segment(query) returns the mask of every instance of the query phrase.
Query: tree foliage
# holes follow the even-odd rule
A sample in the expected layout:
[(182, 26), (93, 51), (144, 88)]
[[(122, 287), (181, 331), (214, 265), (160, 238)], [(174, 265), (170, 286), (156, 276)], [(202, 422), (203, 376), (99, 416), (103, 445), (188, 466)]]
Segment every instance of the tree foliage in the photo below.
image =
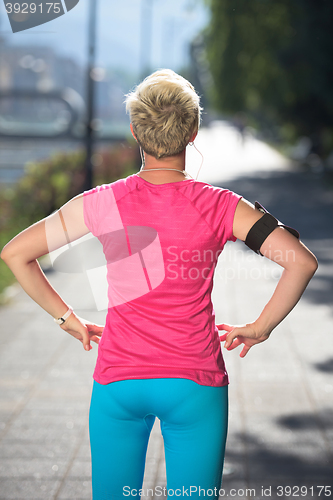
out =
[(211, 20), (206, 33), (208, 58), (215, 85), (214, 103), (221, 111), (233, 113), (239, 111), (246, 111), (256, 116), (262, 116), (273, 122), (288, 124), (296, 135), (326, 134), (328, 144), (332, 140), (333, 108), (333, 36), (333, 1), (327, 0), (207, 0), (211, 10)]

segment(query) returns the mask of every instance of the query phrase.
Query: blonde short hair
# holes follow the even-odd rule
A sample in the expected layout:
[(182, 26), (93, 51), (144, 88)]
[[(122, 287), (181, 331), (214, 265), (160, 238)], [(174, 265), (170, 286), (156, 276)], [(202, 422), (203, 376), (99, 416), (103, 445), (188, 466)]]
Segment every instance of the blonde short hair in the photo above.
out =
[(155, 72), (149, 76), (130, 93), (126, 97), (126, 110), (129, 114), (135, 136), (139, 144), (146, 153), (158, 159), (178, 154), (185, 149), (193, 134), (198, 131), (201, 118), (200, 98), (191, 83), (181, 76), (171, 70), (164, 69)]

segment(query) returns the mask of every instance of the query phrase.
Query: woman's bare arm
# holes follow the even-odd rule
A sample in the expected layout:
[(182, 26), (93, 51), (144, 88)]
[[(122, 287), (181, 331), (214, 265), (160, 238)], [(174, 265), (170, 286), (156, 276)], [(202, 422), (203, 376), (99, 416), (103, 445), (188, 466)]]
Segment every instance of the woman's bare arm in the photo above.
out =
[[(318, 266), (317, 259), (304, 244), (282, 227), (277, 227), (264, 241), (260, 249), (261, 253), (266, 257), (282, 266), (284, 270), (272, 296), (257, 319), (253, 322), (240, 327), (225, 324), (216, 326), (221, 330), (229, 332), (220, 337), (221, 341), (225, 340), (225, 347), (230, 350), (244, 343), (240, 356), (244, 357), (252, 346), (267, 339), (274, 328), (285, 318), (298, 302)], [(240, 200), (235, 211), (233, 230), (233, 235), (244, 242), (248, 232), (255, 222), (263, 216), (262, 212), (254, 208), (252, 204), (244, 200)]]
[[(71, 200), (55, 213), (31, 226), (12, 239), (2, 250), (1, 257), (12, 271), (18, 281), (29, 296), (54, 318), (60, 318), (67, 312), (68, 306), (52, 286), (41, 269), (37, 260), (40, 257), (52, 251), (89, 233), (89, 229), (85, 225), (83, 214), (83, 196), (79, 195)], [(90, 323), (77, 317), (73, 312), (61, 327), (75, 337), (82, 341), (86, 350), (90, 350), (90, 338), (96, 342), (102, 331), (102, 327)]]

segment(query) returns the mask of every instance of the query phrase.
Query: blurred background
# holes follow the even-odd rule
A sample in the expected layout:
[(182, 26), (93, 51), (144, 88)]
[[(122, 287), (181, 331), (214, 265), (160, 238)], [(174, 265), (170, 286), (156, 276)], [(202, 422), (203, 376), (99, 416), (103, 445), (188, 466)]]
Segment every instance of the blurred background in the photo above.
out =
[[(276, 217), (300, 231), (302, 241), (316, 254), (320, 267), (294, 312), (277, 328), (279, 334), (241, 363), (234, 352), (226, 355), (233, 401), (225, 477), (229, 488), (257, 487), (255, 498), (262, 498), (261, 485), (307, 486), (301, 495), (306, 499), (320, 496), (317, 484), (332, 488), (333, 466), (333, 339), (332, 335), (333, 269), (333, 6), (332, 0), (153, 0), (82, 0), (71, 10), (48, 23), (13, 34), (4, 3), (0, 3), (0, 248), (23, 228), (48, 215), (81, 191), (137, 172), (141, 164), (139, 152), (129, 130), (129, 119), (125, 112), (124, 95), (153, 70), (169, 67), (191, 81), (200, 95), (204, 109), (202, 127), (195, 142), (205, 162), (194, 148), (187, 148), (187, 171), (199, 180), (232, 189), (252, 202), (258, 200)], [(3, 458), (0, 462), (0, 500), (28, 498), (77, 499), (89, 498), (90, 488), (86, 416), (94, 357), (88, 363), (75, 344), (51, 328), (45, 332), (46, 315), (21, 292), (8, 268), (0, 261), (1, 382), (0, 439)], [(221, 256), (214, 287), (217, 322), (248, 322), (258, 315), (277, 283), (279, 272), (237, 242)], [(44, 266), (52, 282), (75, 308), (96, 315), (80, 283), (70, 282)], [(165, 484), (162, 443), (157, 433), (152, 434), (145, 485)], [(36, 342), (31, 346), (25, 336), (25, 325), (28, 320), (34, 325), (29, 330)], [(18, 11), (15, 22), (25, 20)], [(74, 380), (74, 387), (69, 387), (68, 380)], [(238, 497), (254, 496), (239, 493)]]

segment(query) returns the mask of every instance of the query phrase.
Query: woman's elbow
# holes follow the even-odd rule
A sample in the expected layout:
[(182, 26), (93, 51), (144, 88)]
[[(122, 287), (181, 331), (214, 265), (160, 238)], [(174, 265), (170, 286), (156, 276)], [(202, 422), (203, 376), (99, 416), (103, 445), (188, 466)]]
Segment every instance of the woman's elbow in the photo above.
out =
[(315, 273), (318, 268), (318, 262), (316, 256), (300, 241), (297, 246), (289, 249), (285, 251), (284, 255), (284, 259), (283, 265), (286, 269), (301, 275), (311, 278)]
[(308, 263), (309, 273), (310, 271), (312, 275), (314, 275), (318, 268), (318, 261), (316, 257), (312, 254), (311, 257), (310, 262)]
[(308, 275), (310, 278), (314, 275), (318, 268), (318, 261), (316, 257), (310, 252), (307, 255), (302, 257), (298, 262), (296, 261), (301, 268), (304, 274)]
[(6, 263), (7, 263), (9, 256), (8, 244), (4, 246), (0, 254), (0, 258)]
[(9, 265), (9, 263), (14, 257), (15, 259), (16, 254), (14, 246), (9, 241), (3, 248), (0, 255), (1, 259), (8, 265)]

